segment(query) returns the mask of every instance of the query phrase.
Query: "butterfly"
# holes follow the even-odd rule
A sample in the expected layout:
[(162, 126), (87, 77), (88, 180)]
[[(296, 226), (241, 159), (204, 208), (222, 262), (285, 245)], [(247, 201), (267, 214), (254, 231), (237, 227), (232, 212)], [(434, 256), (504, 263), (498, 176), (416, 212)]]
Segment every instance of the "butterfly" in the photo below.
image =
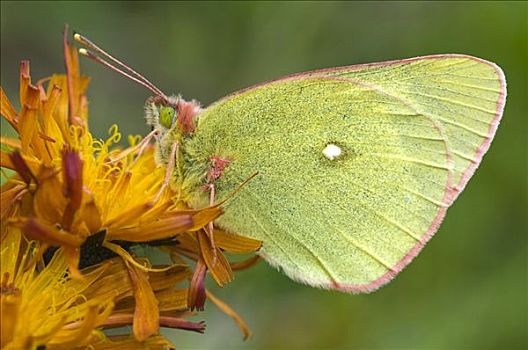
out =
[(117, 68), (90, 51), (80, 52), (122, 73), (151, 90), (155, 94), (147, 100), (145, 107), (147, 123), (156, 131), (158, 163), (170, 167), (170, 182), (190, 208), (203, 208), (232, 193), (247, 179), (256, 173), (224, 206), (225, 213), (213, 223), (226, 231), (261, 240), (263, 245), (259, 255), (293, 279), (312, 286), (349, 292), (370, 292), (389, 282), (417, 255), (438, 229), (447, 211), (471, 178), (489, 147), (501, 119), (506, 99), (506, 83), (503, 71), (494, 63), (468, 55), (444, 54), (318, 70), (291, 75), (250, 87), (227, 96), (205, 108), (195, 101), (186, 101), (180, 96), (167, 96), (145, 78), (105, 52), (86, 38), (76, 34), (77, 40), (124, 69)]

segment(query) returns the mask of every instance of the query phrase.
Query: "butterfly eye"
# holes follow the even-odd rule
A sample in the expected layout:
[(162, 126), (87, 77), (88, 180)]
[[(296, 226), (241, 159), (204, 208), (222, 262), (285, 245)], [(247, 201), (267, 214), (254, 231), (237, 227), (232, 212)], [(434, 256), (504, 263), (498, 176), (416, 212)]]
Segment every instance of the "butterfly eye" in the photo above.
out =
[(164, 106), (160, 108), (159, 112), (160, 124), (164, 127), (168, 129), (172, 127), (175, 115), (175, 111), (174, 108), (168, 106)]

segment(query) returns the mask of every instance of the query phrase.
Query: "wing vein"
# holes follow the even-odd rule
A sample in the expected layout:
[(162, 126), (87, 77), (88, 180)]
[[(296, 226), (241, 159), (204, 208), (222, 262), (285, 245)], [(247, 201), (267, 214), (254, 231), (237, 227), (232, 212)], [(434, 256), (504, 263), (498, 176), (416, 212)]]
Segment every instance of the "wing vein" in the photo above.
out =
[[(338, 282), (336, 277), (333, 273), (319, 257), (304, 243), (298, 238), (292, 235), (290, 235), (299, 245), (309, 253), (325, 273), (334, 284), (338, 286)], [(258, 224), (268, 237), (273, 237), (269, 233), (255, 216), (251, 212), (250, 214), (257, 224)], [(246, 187), (246, 191), (254, 197), (257, 201), (264, 202), (261, 198), (252, 191)], [(294, 264), (298, 266), (291, 258), (283, 248), (274, 240), (275, 245), (281, 249), (285, 255), (289, 257), (289, 258)]]
[(382, 258), (371, 252), (366, 248), (357, 242), (351, 237), (343, 231), (336, 227), (334, 227), (335, 230), (341, 234), (343, 238), (355, 247), (370, 257), (370, 258), (378, 263), (388, 270), (394, 271), (391, 265)]
[(381, 158), (385, 158), (399, 160), (407, 162), (410, 162), (430, 167), (435, 168), (446, 170), (452, 170), (451, 168), (445, 165), (428, 162), (418, 159), (402, 156), (393, 154), (379, 153), (369, 153), (369, 155), (373, 156), (377, 156)]

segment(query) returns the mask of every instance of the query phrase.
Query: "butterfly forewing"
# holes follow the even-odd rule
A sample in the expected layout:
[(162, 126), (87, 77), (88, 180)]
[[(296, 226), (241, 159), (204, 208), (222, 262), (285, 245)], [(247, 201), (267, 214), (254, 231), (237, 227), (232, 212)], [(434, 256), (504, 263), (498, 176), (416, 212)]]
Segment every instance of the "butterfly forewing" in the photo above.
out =
[(443, 126), (447, 136), (448, 148), (454, 162), (454, 194), (452, 200), (460, 193), (480, 162), (488, 148), (501, 118), (506, 96), (506, 85), (503, 72), (496, 64), (473, 57), (462, 55), (438, 55), (384, 63), (346, 67), (332, 71), (320, 72), (326, 75), (353, 78), (368, 83), (374, 84), (387, 93), (401, 98), (408, 102), (420, 113), (434, 119)]

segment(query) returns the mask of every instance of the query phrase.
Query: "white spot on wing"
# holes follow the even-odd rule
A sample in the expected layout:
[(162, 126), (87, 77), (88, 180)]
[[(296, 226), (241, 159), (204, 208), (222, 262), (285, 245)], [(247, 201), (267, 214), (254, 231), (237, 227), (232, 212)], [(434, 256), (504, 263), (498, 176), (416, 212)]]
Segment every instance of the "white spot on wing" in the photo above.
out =
[(342, 153), (342, 151), (340, 147), (334, 144), (328, 144), (323, 150), (322, 152), (324, 156), (330, 160), (333, 160), (339, 157)]

